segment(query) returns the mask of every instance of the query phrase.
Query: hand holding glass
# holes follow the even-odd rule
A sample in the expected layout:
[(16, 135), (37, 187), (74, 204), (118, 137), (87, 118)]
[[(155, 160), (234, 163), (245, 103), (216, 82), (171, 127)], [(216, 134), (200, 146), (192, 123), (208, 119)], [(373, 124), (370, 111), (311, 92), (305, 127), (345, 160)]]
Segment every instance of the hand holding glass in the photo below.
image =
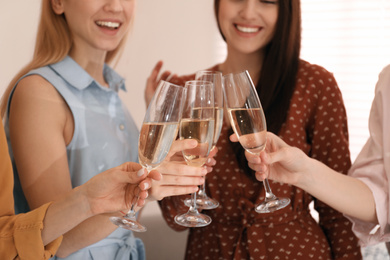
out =
[[(177, 136), (179, 122), (181, 118), (183, 99), (185, 96), (185, 88), (164, 81), (160, 81), (159, 85), (156, 91), (145, 115), (140, 134), (138, 146), (139, 161), (142, 166), (147, 169), (148, 173), (162, 163), (167, 156), (173, 142)], [(111, 217), (110, 220), (115, 224), (123, 228), (139, 232), (143, 232), (147, 229), (137, 221), (134, 208), (137, 203), (133, 202), (130, 210), (124, 217)]]
[[(258, 156), (265, 147), (266, 143), (266, 133), (267, 133), (265, 116), (256, 90), (248, 71), (245, 71), (237, 74), (229, 74), (224, 76), (224, 92), (226, 105), (230, 122), (234, 132), (237, 136), (242, 147), (247, 151)], [(277, 198), (272, 192), (267, 179), (266, 178), (263, 182), (265, 190), (265, 201), (255, 206), (255, 211), (259, 213), (269, 213), (286, 207), (290, 202), (290, 198)]]

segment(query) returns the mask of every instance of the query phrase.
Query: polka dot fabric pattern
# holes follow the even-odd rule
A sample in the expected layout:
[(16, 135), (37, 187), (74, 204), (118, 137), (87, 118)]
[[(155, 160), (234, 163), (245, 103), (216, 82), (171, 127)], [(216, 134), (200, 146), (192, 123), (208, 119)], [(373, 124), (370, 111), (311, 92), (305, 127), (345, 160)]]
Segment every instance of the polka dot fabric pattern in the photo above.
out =
[[(273, 192), (281, 197), (289, 197), (292, 203), (285, 208), (273, 213), (259, 214), (254, 211), (254, 205), (264, 200), (265, 194), (262, 182), (255, 181), (240, 168), (228, 138), (229, 124), (225, 122), (217, 147), (219, 151), (216, 157), (217, 163), (213, 171), (207, 175), (207, 193), (221, 203), (217, 209), (202, 212), (211, 216), (213, 221), (208, 227), (190, 229), (186, 253), (186, 260), (209, 259), (233, 259), (238, 260), (245, 259), (300, 259), (363, 259), (357, 239), (351, 230), (351, 223), (341, 214), (302, 190), (290, 185), (270, 181)], [(321, 67), (301, 60), (296, 86), (286, 120), (279, 134), (288, 144), (298, 147), (310, 156), (321, 161), (342, 174), (346, 174), (351, 164), (349, 155), (347, 119), (341, 93), (332, 74)], [(160, 203), (165, 220), (174, 230), (184, 230), (174, 222), (174, 216), (188, 210), (183, 204), (184, 196), (164, 198)], [(310, 214), (309, 205), (313, 200), (319, 215), (319, 224)], [(190, 79), (186, 76), (183, 80)]]

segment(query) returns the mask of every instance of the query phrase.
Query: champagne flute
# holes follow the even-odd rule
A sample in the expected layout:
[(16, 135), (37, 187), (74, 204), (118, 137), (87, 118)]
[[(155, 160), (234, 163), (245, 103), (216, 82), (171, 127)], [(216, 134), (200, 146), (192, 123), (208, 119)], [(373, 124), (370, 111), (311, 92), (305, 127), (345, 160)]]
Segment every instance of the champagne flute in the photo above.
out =
[[(197, 147), (190, 149), (183, 150), (182, 152), (186, 162), (189, 166), (201, 167), (205, 164), (212, 146), (214, 131), (214, 96), (213, 85), (211, 82), (194, 80), (195, 81), (187, 81), (185, 85), (187, 91), (187, 95), (183, 111), (182, 118), (180, 122), (179, 132), (180, 139), (194, 139), (198, 141)], [(197, 191), (192, 194), (192, 204), (187, 213), (175, 216), (175, 222), (180, 225), (188, 227), (200, 227), (205, 226), (211, 223), (211, 218), (208, 216), (198, 212), (196, 200)]]
[[(138, 149), (139, 163), (149, 172), (165, 160), (173, 142), (177, 136), (179, 122), (181, 118), (183, 102), (186, 90), (184, 88), (165, 81), (160, 81), (156, 91), (145, 115), (139, 138)], [(135, 207), (138, 201), (138, 197), (133, 201), (130, 209), (127, 214), (122, 217), (110, 217), (111, 222), (125, 229), (140, 232), (146, 232), (146, 227), (139, 223), (136, 218)]]
[[(230, 122), (234, 132), (237, 136), (242, 147), (247, 151), (258, 156), (265, 147), (266, 143), (266, 133), (267, 133), (265, 116), (257, 92), (250, 76), (247, 70), (246, 71), (236, 74), (228, 74), (224, 76), (224, 93), (226, 105)], [(266, 178), (263, 182), (265, 190), (265, 201), (255, 206), (255, 211), (259, 213), (269, 213), (286, 207), (290, 202), (290, 198), (277, 198), (272, 192), (268, 181)]]
[[(223, 121), (223, 100), (222, 77), (222, 73), (217, 71), (213, 71), (201, 70), (201, 71), (196, 72), (195, 80), (202, 80), (212, 82), (214, 87), (214, 105), (215, 109), (214, 118), (214, 132), (212, 145), (212, 149), (215, 147), (220, 135), (222, 127)], [(205, 183), (200, 187), (198, 192), (196, 201), (198, 209), (213, 209), (219, 207), (219, 202), (211, 198), (206, 194)], [(193, 202), (190, 198), (184, 201), (185, 205), (190, 207)]]

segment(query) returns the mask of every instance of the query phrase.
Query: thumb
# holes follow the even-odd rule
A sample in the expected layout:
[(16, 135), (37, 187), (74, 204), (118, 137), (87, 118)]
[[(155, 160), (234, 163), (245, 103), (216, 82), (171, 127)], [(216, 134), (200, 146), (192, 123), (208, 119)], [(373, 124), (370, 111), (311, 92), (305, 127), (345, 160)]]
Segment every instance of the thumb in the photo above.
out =
[(229, 140), (230, 138), (230, 141), (234, 142), (238, 142), (239, 140), (236, 134), (235, 133), (231, 135), (230, 134)]
[(172, 145), (169, 154), (170, 152), (170, 155), (174, 154), (183, 150), (194, 148), (197, 146), (198, 142), (194, 139), (186, 139), (182, 140), (175, 140)]
[(268, 165), (275, 163), (280, 161), (283, 157), (281, 150), (278, 150), (274, 152), (269, 152), (263, 151), (260, 153), (260, 157), (262, 162)]
[(118, 171), (119, 170), (127, 174), (123, 174), (124, 178), (122, 180), (123, 182), (135, 184), (139, 182), (147, 177), (147, 170), (140, 165), (140, 164), (133, 162), (127, 162), (117, 167)]

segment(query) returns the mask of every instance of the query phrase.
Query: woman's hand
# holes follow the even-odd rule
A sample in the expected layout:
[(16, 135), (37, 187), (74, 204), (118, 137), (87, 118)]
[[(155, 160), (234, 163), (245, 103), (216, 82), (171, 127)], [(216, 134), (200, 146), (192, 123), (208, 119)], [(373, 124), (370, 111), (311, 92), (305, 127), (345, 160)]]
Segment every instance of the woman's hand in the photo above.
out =
[[(197, 167), (187, 166), (181, 153), (182, 150), (187, 149), (195, 148), (198, 144), (196, 140), (185, 139), (187, 140), (176, 140), (173, 144), (169, 153), (165, 160), (157, 169), (162, 175), (162, 179), (157, 182), (153, 182), (149, 198), (151, 200), (160, 200), (165, 197), (188, 194), (196, 192), (198, 189), (198, 185), (204, 184), (204, 176), (212, 170), (211, 165), (214, 159), (211, 159), (209, 166)], [(216, 150), (212, 153), (215, 154)]]
[(133, 162), (128, 162), (116, 167), (105, 171), (95, 176), (83, 185), (79, 187), (87, 200), (93, 215), (104, 213), (115, 212), (121, 210), (125, 210), (131, 207), (131, 202), (135, 200), (137, 196), (139, 197), (137, 205), (139, 207), (143, 206), (148, 195), (148, 190), (152, 185), (152, 179), (157, 181), (161, 179), (161, 174), (156, 171), (151, 171), (148, 175), (146, 170), (142, 168), (142, 166)]
[(169, 71), (165, 71), (159, 76), (163, 63), (162, 61), (158, 61), (151, 73), (146, 82), (145, 93), (144, 92), (145, 98), (146, 106), (148, 106), (157, 88), (158, 84), (160, 80), (169, 81), (170, 78), (175, 77), (177, 76), (173, 74)]
[[(299, 149), (288, 145), (280, 138), (271, 132), (267, 132), (267, 141), (265, 150), (260, 153), (260, 155), (255, 155), (246, 151), (245, 154), (249, 167), (256, 172), (256, 177), (260, 182), (267, 178), (285, 183), (296, 185), (302, 175), (310, 170), (309, 166), (311, 159)], [(238, 142), (238, 137), (234, 134), (229, 137), (232, 142)]]

